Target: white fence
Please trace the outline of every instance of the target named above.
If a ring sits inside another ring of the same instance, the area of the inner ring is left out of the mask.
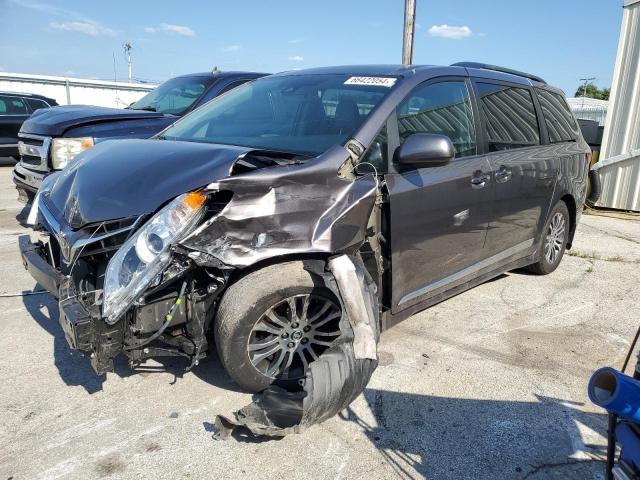
[[[55,99],[60,105],[71,104],[83,104],[99,106],[123,108],[134,102],[156,87],[152,84],[136,84],[97,80],[61,77],[0,72],[0,91],[18,92],[40,94]]]

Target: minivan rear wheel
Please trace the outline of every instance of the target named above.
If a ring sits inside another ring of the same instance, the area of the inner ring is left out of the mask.
[[[528,266],[527,270],[539,275],[545,275],[553,272],[558,266],[564,254],[568,240],[570,224],[569,212],[566,204],[561,200],[553,209],[550,214],[544,227],[538,253],[538,262]]]
[[[339,301],[331,291],[325,287],[322,280],[304,269],[301,262],[286,262],[249,273],[229,287],[225,292],[219,306],[214,325],[214,335],[219,356],[223,365],[232,378],[243,388],[252,392],[262,391],[277,379],[288,381],[296,381],[304,377],[310,363],[316,360],[341,335],[339,325],[342,314]]]

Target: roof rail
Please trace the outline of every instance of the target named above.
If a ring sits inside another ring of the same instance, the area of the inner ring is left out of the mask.
[[[460,62],[450,65],[460,67],[482,69],[496,71],[509,74],[524,77],[544,84],[548,83],[545,80],[538,76],[531,74],[504,67],[497,66],[478,62]]]

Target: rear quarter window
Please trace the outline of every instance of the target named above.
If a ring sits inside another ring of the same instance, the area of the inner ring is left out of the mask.
[[[44,108],[49,108],[49,105],[45,102],[41,100],[37,99],[27,98],[26,100],[29,105],[33,111]]]
[[[563,96],[557,93],[549,91],[544,89],[536,88],[536,92],[539,100],[546,126],[550,143],[557,143],[571,141],[575,141],[579,136],[578,126]]]
[[[532,95],[529,89],[505,85],[481,82],[475,82],[478,95],[478,101],[484,125],[490,152],[540,145],[539,127]]]

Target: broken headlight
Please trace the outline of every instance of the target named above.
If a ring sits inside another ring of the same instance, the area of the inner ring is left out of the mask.
[[[183,237],[199,220],[205,198],[201,192],[192,192],[179,196],[162,209],[126,241],[109,261],[105,276],[103,296],[103,315],[107,323],[114,324],[120,316],[133,302],[137,297],[170,263],[170,245]]]

